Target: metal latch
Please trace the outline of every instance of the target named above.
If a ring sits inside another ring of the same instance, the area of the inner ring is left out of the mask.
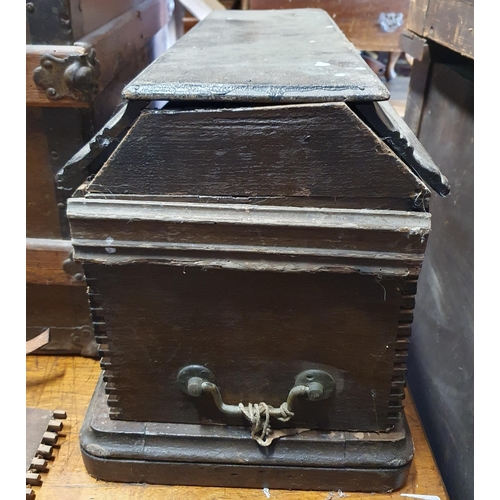
[[[87,53],[79,55],[70,55],[64,58],[60,58],[47,54],[43,55],[40,60],[40,66],[35,69],[33,73],[33,79],[37,87],[45,91],[48,98],[52,100],[57,100],[67,97],[80,101],[90,102],[99,91],[99,85],[98,80],[100,73],[100,65],[97,59],[95,50],[92,47]]]

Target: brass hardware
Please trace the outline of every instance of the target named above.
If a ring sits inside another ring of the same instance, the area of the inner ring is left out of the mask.
[[[269,420],[271,417],[286,422],[294,416],[292,408],[297,397],[303,397],[311,401],[320,401],[330,397],[335,388],[335,381],[331,375],[322,370],[308,370],[300,373],[296,378],[294,387],[290,390],[286,401],[276,408],[265,403],[251,404],[246,407],[241,403],[237,405],[229,405],[224,402],[219,388],[216,384],[214,375],[207,367],[196,365],[190,365],[181,369],[178,374],[177,380],[182,391],[186,394],[193,397],[199,397],[204,393],[211,394],[218,409],[227,416],[245,416],[252,424],[252,437],[263,446],[268,446],[272,440],[266,439],[270,432]]]

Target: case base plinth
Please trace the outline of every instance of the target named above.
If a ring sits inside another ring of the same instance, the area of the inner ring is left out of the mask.
[[[249,428],[214,425],[125,421],[110,419],[102,378],[96,388],[80,433],[80,442],[84,463],[89,473],[95,478],[108,481],[172,485],[309,490],[333,490],[371,492],[386,492],[400,488],[405,484],[413,456],[413,443],[404,414],[392,431],[385,433],[307,431],[277,439],[268,447],[261,447],[251,438]]]

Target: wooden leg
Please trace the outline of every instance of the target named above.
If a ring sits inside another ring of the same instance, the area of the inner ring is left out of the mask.
[[[394,52],[390,52],[389,54],[389,58],[385,71],[385,75],[386,81],[389,81],[395,78],[397,75],[395,71],[395,66],[402,52],[401,51],[398,51]]]

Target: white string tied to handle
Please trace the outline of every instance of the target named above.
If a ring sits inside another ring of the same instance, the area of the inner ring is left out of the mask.
[[[273,439],[267,439],[271,431],[270,420],[270,407],[264,402],[259,403],[248,403],[247,409],[241,402],[238,406],[243,415],[251,422],[252,426],[251,436],[260,446],[268,446],[272,443]],[[280,407],[281,417],[275,417],[280,421],[285,422],[289,421],[295,414],[289,410],[286,401]]]

